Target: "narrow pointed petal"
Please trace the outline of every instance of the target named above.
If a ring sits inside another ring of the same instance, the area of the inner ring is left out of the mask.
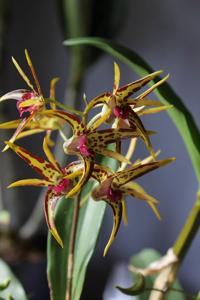
[[[46,180],[54,183],[61,176],[60,172],[57,171],[54,166],[47,161],[35,155],[23,148],[9,142],[6,142],[7,145],[20,157],[32,168]]]
[[[50,231],[58,243],[62,248],[64,247],[63,242],[56,228],[54,219],[55,217],[55,211],[56,205],[58,201],[61,196],[56,195],[52,190],[48,190],[46,196],[45,200],[44,209],[46,220],[48,226]]]
[[[8,188],[10,188],[22,186],[37,186],[39,187],[44,186],[48,186],[52,184],[52,182],[45,180],[33,178],[31,179],[25,179],[17,181],[9,185]]]
[[[26,48],[25,51],[25,53],[26,59],[30,69],[35,82],[35,84],[37,88],[38,94],[42,96],[42,91],[40,86],[39,81],[36,74],[35,69],[32,62],[28,52]]]
[[[30,93],[30,90],[22,89],[17,89],[19,90],[15,90],[7,93],[1,97],[0,98],[0,102],[7,100],[11,100],[12,99],[17,101],[22,99],[23,94],[28,93]]]
[[[126,163],[127,164],[131,164],[130,159],[129,161],[126,157],[119,153],[111,150],[109,149],[99,147],[98,150],[96,147],[95,152],[100,154],[106,157],[107,156],[112,158],[120,162]]]
[[[110,100],[111,94],[109,93],[104,93],[92,99],[87,105],[84,111],[85,118],[87,119],[87,116],[91,109],[95,107],[100,104],[108,104],[109,100]]]
[[[29,114],[31,115],[27,118],[22,119],[21,123],[19,125],[14,133],[10,139],[9,142],[12,143],[16,140],[17,137],[29,123],[31,119],[32,119],[34,114]],[[2,151],[3,152],[5,152],[9,147],[7,144]]]
[[[127,210],[126,201],[124,200],[122,200],[122,217],[124,224],[124,225],[128,225],[128,219]]]
[[[114,82],[113,89],[113,93],[114,95],[117,91],[119,87],[120,79],[120,70],[118,65],[115,61],[114,64]]]
[[[139,96],[137,97],[133,99],[129,99],[127,103],[129,105],[133,105],[134,107],[147,106],[164,106],[164,104],[163,104],[159,101],[158,100],[154,100],[146,98],[137,98],[139,97],[141,96]]]
[[[103,256],[105,256],[106,255],[114,240],[118,232],[122,217],[122,205],[121,201],[117,203],[108,202],[108,203],[111,207],[113,211],[113,226],[111,234],[106,246],[104,250]]]
[[[169,73],[168,75],[164,77],[164,78],[160,80],[156,83],[153,85],[148,89],[138,96],[137,99],[141,99],[146,97],[148,95],[158,87],[164,83],[169,77]]]
[[[59,80],[59,78],[57,77],[55,78],[53,78],[50,83],[50,93],[49,95],[50,99],[54,99],[55,101],[56,97],[56,93],[55,91],[56,89],[56,85]],[[56,104],[52,102],[50,105],[52,107],[50,108],[55,110],[56,108]]]
[[[44,113],[45,115],[50,116],[54,116],[59,118],[67,122],[72,128],[74,134],[81,133],[83,131],[84,127],[83,125],[77,117],[69,113],[59,110],[46,110]]]
[[[134,163],[135,165],[139,162],[140,163],[143,165],[153,162],[154,162],[154,159],[151,155],[141,160],[139,159],[137,160],[139,161]],[[155,152],[155,157],[157,158],[161,152],[160,150],[159,150]]]
[[[128,150],[125,157],[126,157],[127,160],[130,161],[133,154],[135,150],[137,141],[137,138],[132,138],[130,142]],[[126,162],[122,163],[122,164],[118,170],[119,171],[121,171],[125,169],[127,165],[127,163]]]
[[[139,133],[141,137],[144,141],[148,150],[154,158],[155,160],[155,154],[150,140],[146,130],[143,125],[143,124],[137,114],[132,110],[131,109],[128,118],[128,119],[130,123],[133,128],[137,128],[136,129]]]
[[[96,151],[97,148],[104,147],[109,144],[112,143],[116,143],[117,140],[119,140],[132,137],[137,137],[139,136],[137,132],[135,130],[128,128],[129,129],[120,128],[118,129],[109,129],[101,130],[94,132],[92,132],[88,134],[88,138],[90,139],[90,145],[92,150]]]
[[[152,108],[146,109],[139,112],[138,113],[139,116],[147,115],[152,114],[158,113],[164,111],[168,109],[173,108],[173,105],[161,105],[163,106]]]
[[[70,179],[71,180],[81,176],[83,174],[84,170],[82,169],[83,170],[79,170],[75,171],[72,173],[64,176],[63,179]]]
[[[111,115],[111,111],[108,107],[107,112],[105,112],[105,113],[101,115],[101,117],[94,121],[94,123],[87,126],[90,131],[93,131],[99,128],[102,124],[106,122],[106,121],[109,117]]]
[[[132,180],[133,180],[143,175],[160,167],[166,165],[171,162],[175,160],[175,158],[168,158],[170,159],[166,159],[157,161],[142,165],[141,163],[139,166],[132,165],[134,166],[129,168],[123,171],[116,172],[115,176],[113,180],[113,184],[116,184],[117,187],[120,187]]]
[[[14,129],[18,127],[21,122],[21,119],[19,119],[15,120],[6,122],[0,124],[0,129]]]
[[[156,77],[162,73],[162,71],[157,71],[144,77],[138,80],[124,86],[118,89],[117,94],[116,92],[117,101],[122,102],[128,98],[131,95],[139,90],[148,83]]]
[[[151,208],[158,219],[161,220],[161,217],[159,212],[156,206],[159,202],[153,197],[146,192],[140,185],[134,182],[131,182],[121,188],[121,189],[125,195],[130,195],[140,200],[144,200],[150,207]]]
[[[18,134],[16,138],[15,137],[15,141],[16,141],[22,138],[32,135],[44,132],[44,129],[29,129],[31,130],[26,130]]]
[[[45,137],[43,141],[43,149],[46,156],[49,161],[59,173],[62,173],[61,167],[59,165],[56,159],[53,154],[49,148],[48,143],[48,139]]]
[[[12,61],[16,68],[19,73],[23,79],[26,83],[31,89],[33,91],[36,93],[35,89],[34,88],[34,87],[29,79],[21,68],[18,63],[15,59],[16,58],[12,57]]]
[[[84,162],[84,169],[81,177],[77,184],[70,190],[66,196],[66,198],[68,198],[72,197],[78,193],[79,193],[82,187],[86,184],[90,177],[92,173],[94,165],[94,161],[93,158],[88,156],[89,157],[84,157],[82,158]]]

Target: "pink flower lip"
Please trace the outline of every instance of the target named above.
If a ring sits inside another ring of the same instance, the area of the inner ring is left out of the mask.
[[[111,185],[112,185],[112,177],[108,178],[99,185],[98,187],[93,190],[92,195],[93,198],[98,201],[99,200],[104,199],[114,203],[115,202],[121,201],[122,197],[122,192],[119,190],[114,190]]]
[[[88,141],[87,137],[88,136],[84,135],[80,137],[79,140],[79,150],[82,155],[87,157],[93,155],[93,152],[89,149],[87,145]]]
[[[22,116],[25,112],[29,112],[30,113],[34,111],[35,110],[35,106],[33,105],[32,105],[28,107],[20,107],[20,104],[25,101],[31,99],[35,97],[35,94],[32,92],[25,92],[24,94],[23,92],[21,99],[17,101],[16,105],[18,110],[20,114],[20,117],[22,117]]]
[[[61,179],[57,185],[55,186],[49,186],[49,189],[53,190],[57,194],[67,193],[72,187],[72,181],[68,179]]]
[[[117,116],[117,118],[121,117],[122,113],[122,111],[120,107],[118,106],[116,106],[113,110],[113,112],[116,118]]]
[[[22,100],[28,100],[32,98],[34,98],[34,93],[32,92],[25,92],[22,96]]]

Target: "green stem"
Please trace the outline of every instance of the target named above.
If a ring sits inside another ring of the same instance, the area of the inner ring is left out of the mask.
[[[197,194],[197,198],[191,211],[178,237],[173,246],[174,254],[181,260],[183,260],[199,228],[200,224],[200,190]]]

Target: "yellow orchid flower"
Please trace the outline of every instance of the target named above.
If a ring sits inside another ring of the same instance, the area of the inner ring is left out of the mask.
[[[104,257],[108,251],[118,232],[122,217],[123,214],[125,197],[130,195],[138,199],[143,200],[150,206],[158,218],[161,219],[159,213],[156,207],[158,201],[148,194],[146,192],[140,185],[132,181],[137,178],[149,172],[167,164],[173,161],[176,158],[170,158],[168,159],[160,160],[148,163],[142,163],[135,164],[129,168],[124,170],[113,173],[105,172],[102,174],[101,178],[96,178],[100,183],[92,192],[93,199],[97,201],[102,200],[107,202],[111,207],[113,211],[113,226],[111,234],[107,244],[104,250]]]
[[[45,136],[43,144],[43,149],[48,161],[38,156],[15,144],[8,142],[5,143],[20,157],[43,178],[41,179],[35,178],[19,180],[9,185],[9,188],[13,187],[24,186],[43,186],[48,188],[45,198],[44,205],[44,210],[47,224],[52,234],[62,248],[63,247],[63,243],[61,238],[57,230],[55,225],[54,218],[55,210],[57,202],[62,196],[66,196],[73,187],[74,183],[74,179],[79,176],[83,171],[83,165],[81,161],[75,161],[70,164],[65,168],[61,168],[48,146],[47,139]]]
[[[12,99],[16,101],[16,106],[19,113],[21,119],[16,120],[0,124],[0,129],[16,129],[13,135],[9,141],[13,143],[17,139],[26,136],[45,131],[49,134],[53,130],[61,130],[61,126],[60,121],[56,118],[49,118],[45,116],[46,104],[50,104],[51,109],[55,109],[57,106],[68,110],[78,114],[82,114],[78,110],[72,109],[62,104],[55,100],[55,88],[58,78],[53,78],[50,83],[50,93],[49,98],[44,98],[33,64],[27,50],[25,50],[25,56],[34,81],[34,85],[33,85],[16,60],[12,56],[12,60],[18,72],[30,89],[31,90],[21,89],[15,90],[4,95],[0,98],[0,102]],[[5,152],[8,148],[8,144],[3,150]],[[27,130],[25,134],[19,135],[25,130]],[[29,115],[24,117],[24,114],[28,114]]]
[[[102,123],[106,119],[107,115],[105,115],[101,118],[96,120],[88,125],[81,120],[77,117],[73,115],[63,111],[57,110],[49,110],[44,113],[47,115],[51,115],[54,117],[60,118],[68,123],[72,127],[73,133],[72,137],[65,142],[63,146],[65,153],[71,155],[77,155],[81,158],[84,163],[84,171],[82,175],[78,184],[73,188],[69,191],[68,197],[72,197],[85,183],[91,175],[93,171],[94,167],[96,153],[97,154],[110,157],[115,159],[121,162],[125,162],[130,164],[130,161],[120,153],[107,149],[107,145],[123,140],[121,139],[137,137],[140,135],[131,128],[116,128],[100,130],[97,130]]]
[[[113,91],[102,94],[91,100],[86,107],[84,113],[85,118],[87,121],[87,117],[91,109],[99,105],[103,105],[102,113],[104,114],[108,109],[110,111],[106,122],[117,121],[117,127],[122,128],[133,128],[137,131],[139,135],[144,141],[150,153],[155,157],[155,156],[149,137],[145,128],[142,122],[139,117],[140,115],[156,113],[168,108],[170,106],[164,106],[158,101],[151,100],[144,98],[149,94],[156,88],[168,79],[168,75],[148,89],[140,95],[133,99],[128,99],[131,95],[139,90],[148,83],[162,73],[162,71],[157,71],[142,78],[138,80],[128,84],[120,88],[119,86],[120,80],[120,70],[118,65],[114,62],[114,80]],[[156,108],[145,110],[145,106],[156,106]],[[138,111],[142,110],[139,114]]]

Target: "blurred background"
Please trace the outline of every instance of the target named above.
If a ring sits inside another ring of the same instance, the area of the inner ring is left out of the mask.
[[[111,38],[132,49],[144,58],[156,70],[163,69],[165,74],[170,73],[169,83],[191,111],[198,125],[200,126],[199,72],[200,68],[200,2],[183,0],[153,1],[136,0],[78,1],[74,19],[70,19],[74,13],[63,9],[64,1],[49,0],[37,1],[26,0],[16,1],[0,1],[0,91],[1,95],[9,91],[26,87],[11,62],[11,56],[15,57],[26,70],[24,48],[28,49],[38,74],[43,89],[48,96],[50,78],[57,76],[61,78],[57,86],[57,98],[61,101],[76,98],[76,106],[82,106],[82,95],[84,91],[89,99],[107,90],[111,90],[113,82],[113,58],[90,48],[84,52],[84,56],[78,67],[74,61],[74,52],[62,45],[63,39],[78,35],[76,29],[71,30],[70,24],[81,25],[83,35],[101,36]],[[102,294],[108,278],[117,262],[126,267],[131,255],[146,247],[152,247],[164,254],[176,238],[193,203],[198,185],[183,143],[176,129],[166,113],[161,113],[157,115],[143,118],[146,128],[159,132],[151,138],[155,150],[162,149],[161,157],[176,156],[176,162],[143,178],[139,181],[147,191],[160,201],[161,222],[157,221],[149,209],[140,202],[133,199],[128,200],[128,212],[129,222],[128,227],[121,226],[119,233],[106,258],[101,257],[112,226],[112,214],[109,208],[107,209],[97,248],[89,267],[83,299],[91,299],[98,294]],[[1,255],[9,261],[23,283],[27,292],[35,299],[48,299],[48,294],[45,271],[46,225],[39,219],[42,213],[41,202],[37,202],[40,191],[36,189],[24,188],[13,190],[6,190],[6,186],[11,182],[32,174],[29,168],[8,151],[4,154],[0,153],[1,193],[1,208],[7,209],[11,214],[11,223],[13,242],[1,242]],[[194,293],[198,291],[200,284],[199,251],[200,247],[200,237],[198,234],[180,270],[180,280],[185,289]],[[1,122],[14,119],[17,115],[15,105],[10,101],[0,107]],[[130,69],[120,63],[122,85],[138,78]],[[43,137],[31,137],[31,143],[24,140],[25,145],[34,152],[39,153]],[[135,157],[143,157],[147,154],[142,144],[139,143]],[[0,131],[1,148],[4,140],[12,133]],[[67,88],[72,81],[78,88],[78,93],[73,95],[73,90]],[[32,267],[31,281],[27,275]],[[118,299],[117,297],[105,296],[105,299]],[[8,254],[7,250],[10,245],[13,250]],[[119,284],[115,279],[113,285]],[[89,61],[94,63],[88,67]]]

